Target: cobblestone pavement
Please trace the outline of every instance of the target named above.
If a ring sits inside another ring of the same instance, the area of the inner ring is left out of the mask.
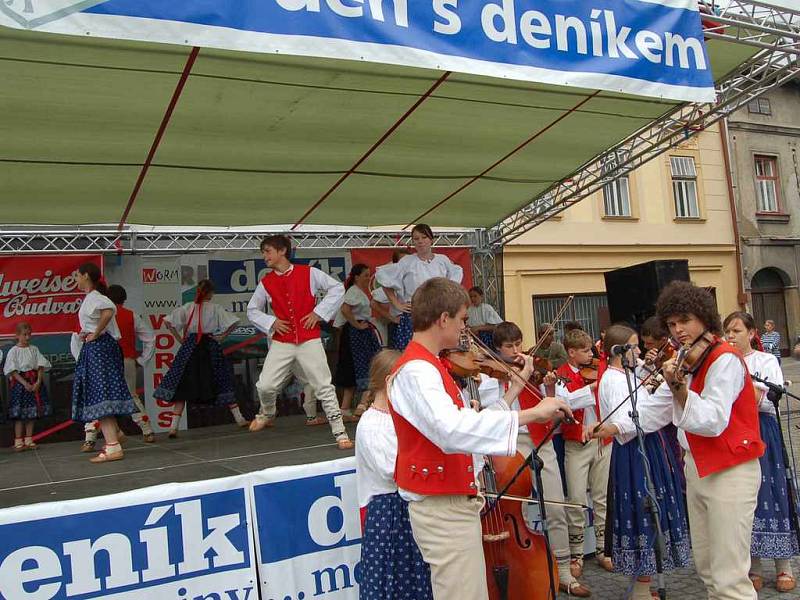
[[[610,574],[601,569],[593,560],[586,560],[583,580],[593,591],[593,598],[601,600],[624,600],[630,582],[627,577],[615,574]],[[705,600],[707,597],[703,586],[693,569],[683,569],[666,575],[667,597],[679,600]],[[777,599],[786,600],[800,599],[800,587],[792,592],[780,594],[775,589],[774,584],[775,578],[774,563],[764,560],[765,586],[759,594],[759,600]],[[797,454],[796,459],[800,465],[800,430],[794,424],[800,425],[800,402],[790,401],[790,435],[794,449]],[[789,388],[790,392],[800,396],[800,362],[792,359],[784,359],[783,366],[785,379],[794,382]],[[793,566],[795,575],[800,574],[800,560],[794,559]],[[786,433],[786,417],[784,413],[782,424]],[[567,594],[559,594],[559,599],[567,599]],[[784,412],[787,404],[781,403],[781,407]]]

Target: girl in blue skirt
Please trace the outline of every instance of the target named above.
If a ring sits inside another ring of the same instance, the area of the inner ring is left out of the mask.
[[[417,253],[401,258],[397,263],[380,267],[375,274],[376,281],[385,289],[391,305],[401,312],[400,320],[395,329],[392,344],[395,349],[403,351],[410,341],[413,333],[411,318],[411,299],[414,293],[424,282],[435,277],[444,277],[461,284],[463,276],[463,269],[454,263],[445,255],[433,253],[434,234],[427,224],[416,224],[412,230],[412,240]]]
[[[359,263],[352,267],[345,284],[346,291],[340,311],[334,323],[335,326],[343,326],[342,337],[347,336],[355,380],[355,394],[360,395],[367,391],[370,365],[373,358],[382,348],[372,321],[372,299],[369,291],[370,277],[369,267],[365,264]],[[366,409],[366,405],[362,397],[354,413],[354,417],[359,417]],[[343,410],[350,407],[343,404]]]
[[[153,394],[156,399],[173,403],[173,416],[169,434],[170,438],[176,438],[180,421],[187,401],[197,405],[216,406],[228,406],[237,424],[243,427],[249,424],[243,417],[236,401],[232,365],[222,352],[221,343],[238,324],[238,318],[220,306],[211,302],[214,294],[214,285],[209,279],[198,281],[195,300],[176,309],[165,319],[168,328],[181,345],[169,370]]]
[[[610,540],[614,571],[635,577],[632,598],[651,600],[650,577],[656,573],[655,546],[656,532],[651,513],[645,503],[648,498],[644,472],[644,461],[636,435],[635,425],[629,415],[632,409],[626,375],[622,369],[622,356],[612,356],[599,384],[600,415],[605,418],[624,401],[624,406],[615,412],[606,423],[594,432],[594,437],[603,438],[614,436],[610,473],[610,492],[609,505],[611,536],[607,530],[606,540]],[[665,572],[685,566],[689,563],[690,549],[689,534],[678,469],[673,455],[668,450],[659,430],[672,421],[672,398],[662,401],[650,396],[644,386],[637,391],[637,409],[644,434],[645,453],[652,477],[658,502],[661,526],[665,538],[666,554],[662,559]],[[634,348],[628,354],[629,360],[635,363],[639,355],[638,337],[635,331],[623,325],[614,325],[607,329],[604,341],[605,353],[610,356],[610,349],[616,345],[631,344]],[[631,386],[636,387],[638,380],[632,375]]]
[[[121,337],[115,318],[116,305],[105,295],[108,289],[99,267],[91,262],[78,267],[77,280],[79,288],[87,293],[81,304],[79,312],[80,334],[73,334],[72,349],[77,361],[72,393],[72,420],[85,423],[98,420],[106,442],[103,450],[89,461],[100,463],[123,459],[123,452],[118,439],[118,426],[116,416],[129,415],[137,411],[125,380],[122,351],[117,340]]]
[[[751,546],[751,562],[750,577],[757,592],[763,587],[763,569],[761,558],[775,559],[776,587],[781,593],[794,590],[796,586],[791,564],[791,558],[800,554],[798,543],[798,532],[795,528],[794,509],[790,503],[778,421],[775,407],[767,396],[767,388],[764,384],[753,381],[759,401],[759,420],[761,435],[767,449],[760,460],[762,478],[754,518]],[[723,326],[727,340],[742,352],[749,373],[782,386],[784,380],[780,365],[774,355],[753,349],[753,342],[756,335],[756,326],[753,316],[744,312],[733,312],[725,319]]]
[[[359,504],[361,508],[363,528],[361,563],[362,573],[359,596],[360,600],[432,600],[430,569],[423,559],[413,537],[406,502],[399,496],[393,475],[397,449],[397,440],[386,394],[386,380],[400,355],[396,350],[382,350],[373,358],[367,394],[372,403],[360,419],[356,434],[356,469]]]
[[[32,329],[28,322],[19,322],[15,329],[17,344],[9,350],[4,366],[4,373],[9,379],[10,396],[8,410],[8,418],[14,422],[15,441],[14,452],[37,448],[32,438],[35,420],[48,416],[53,412],[43,377],[45,370],[50,369],[51,364],[42,354],[37,347],[30,344]]]

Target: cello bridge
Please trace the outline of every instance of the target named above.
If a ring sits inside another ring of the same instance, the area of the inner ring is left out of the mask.
[[[510,534],[508,531],[504,531],[496,534],[483,534],[483,542],[497,542],[505,540],[510,538]]]

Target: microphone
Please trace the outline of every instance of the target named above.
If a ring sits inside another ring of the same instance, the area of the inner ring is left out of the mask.
[[[610,352],[610,356],[619,356],[624,354],[637,346],[633,344],[616,344],[611,347]]]

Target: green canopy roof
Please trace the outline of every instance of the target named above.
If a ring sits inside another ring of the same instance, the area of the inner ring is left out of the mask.
[[[366,63],[201,49],[127,222],[154,225],[220,226],[298,223],[367,226],[406,224],[422,218],[435,226],[482,227],[494,224],[615,143],[672,109],[676,103],[626,95],[550,86],[451,73],[344,182],[321,202],[327,193],[442,76],[441,72]],[[186,47],[61,36],[0,28],[0,76],[3,86],[0,120],[0,223],[57,224],[119,223],[187,59]],[[747,59],[754,49],[714,40],[707,45],[717,80]],[[467,187],[467,183],[533,136],[532,141]]]

